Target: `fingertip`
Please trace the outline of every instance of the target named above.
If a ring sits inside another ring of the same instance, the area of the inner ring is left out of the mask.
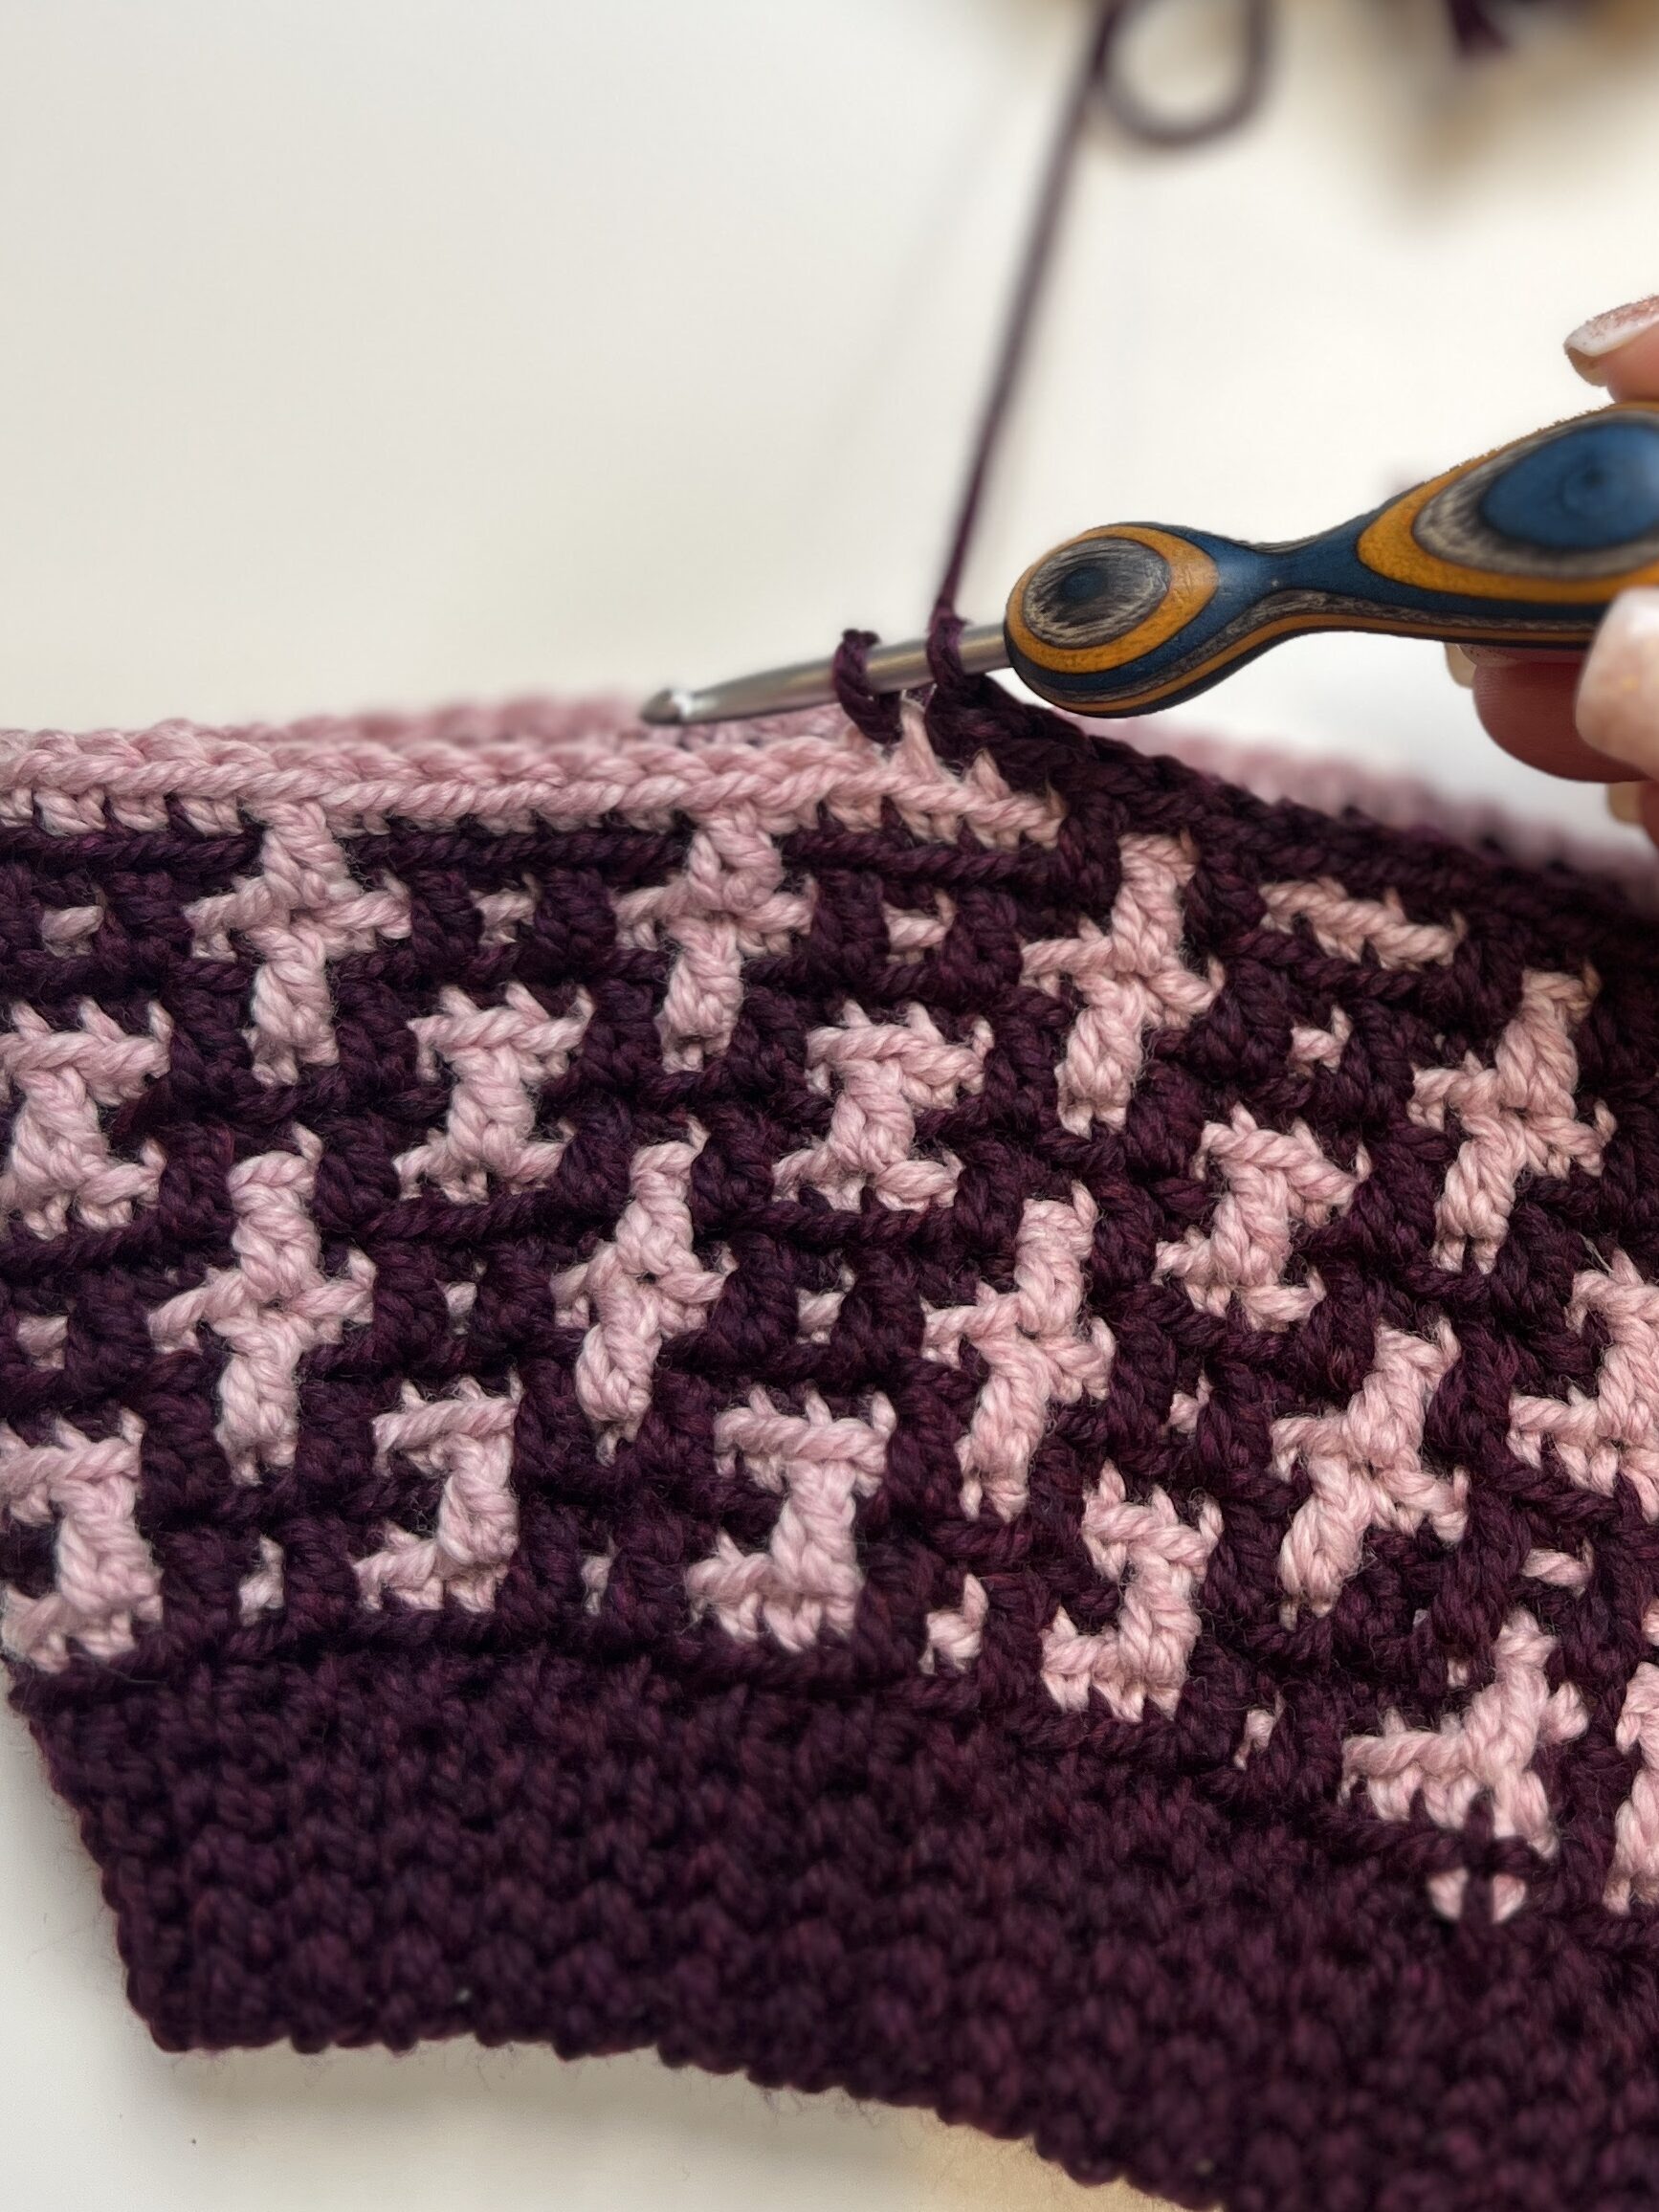
[[[1593,317],[1574,330],[1565,341],[1566,355],[1577,372],[1588,384],[1609,390],[1616,399],[1659,397],[1659,295],[1654,295]]]

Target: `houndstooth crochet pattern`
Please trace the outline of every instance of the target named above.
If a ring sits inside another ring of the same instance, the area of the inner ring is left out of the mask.
[[[102,1868],[137,2006],[166,2046],[541,2037],[571,2054],[655,2044],[669,2059],[910,2103],[1035,2140],[1073,2170],[1250,2212],[1646,2206],[1659,2170],[1659,936],[1604,884],[1244,795],[973,687],[941,692],[886,745],[829,715],[674,744],[581,713],[9,741],[1,796],[0,1580],[15,1694]]]

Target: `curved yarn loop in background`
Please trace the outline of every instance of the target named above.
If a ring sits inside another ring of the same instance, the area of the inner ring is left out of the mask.
[[[1233,87],[1210,110],[1186,118],[1162,115],[1147,105],[1130,82],[1121,63],[1120,39],[1137,20],[1162,4],[1162,0],[1113,0],[1104,14],[1105,42],[1095,80],[1100,100],[1119,129],[1146,144],[1179,149],[1199,145],[1229,134],[1252,117],[1264,97],[1272,61],[1276,22],[1276,0],[1238,0],[1240,64]]]

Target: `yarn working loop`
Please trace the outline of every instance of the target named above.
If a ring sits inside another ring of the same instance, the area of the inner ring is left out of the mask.
[[[945,697],[962,694],[977,680],[963,668],[959,646],[965,622],[953,607],[941,599],[935,607],[930,621],[927,638],[927,653],[930,673],[937,690]]]
[[[900,733],[898,697],[874,691],[868,677],[868,653],[877,641],[874,631],[851,628],[844,632],[832,660],[832,675],[838,703],[851,723],[874,741],[884,744],[896,742]]]

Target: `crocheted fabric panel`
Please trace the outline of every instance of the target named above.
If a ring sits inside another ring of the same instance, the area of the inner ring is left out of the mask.
[[[1612,890],[1437,840],[1257,800],[981,692],[877,744],[830,715],[676,745],[581,715],[10,741],[1,801],[0,1581],[14,1692],[101,1866],[138,2009],[167,2046],[539,2037],[572,2054],[637,2046],[810,2090],[833,2084],[1024,2135],[1072,2168],[1250,2212],[1649,2203],[1659,2172],[1659,938]]]

